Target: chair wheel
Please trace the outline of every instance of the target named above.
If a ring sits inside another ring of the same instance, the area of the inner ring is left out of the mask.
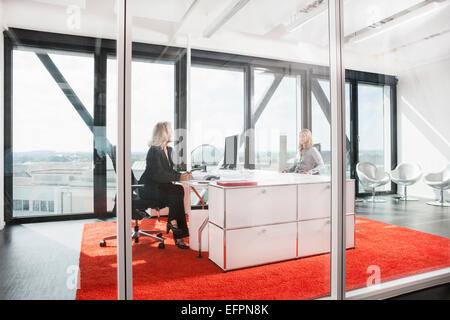
[[[162,238],[160,237],[162,237],[162,233],[158,233],[157,236],[158,237]]]
[[[100,243],[100,247],[106,247],[106,243],[103,239]]]
[[[163,243],[159,243],[158,248],[163,249],[165,248],[165,244]]]

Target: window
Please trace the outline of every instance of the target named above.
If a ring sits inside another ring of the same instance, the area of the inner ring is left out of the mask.
[[[13,93],[12,105],[13,133],[13,194],[29,198],[38,197],[54,197],[54,201],[61,196],[60,191],[62,187],[69,189],[81,200],[74,203],[71,213],[93,213],[93,135],[85,119],[93,116],[94,62],[93,55],[83,55],[71,52],[53,52],[13,49]],[[33,211],[48,211],[47,202],[41,202],[38,207],[33,204]],[[79,99],[75,108],[66,94]],[[67,82],[59,83],[53,78],[62,75]],[[12,217],[20,217],[21,213],[14,212]],[[64,86],[65,94],[60,88]]]
[[[358,83],[358,120],[359,162],[369,162],[374,164],[382,171],[391,170],[391,150],[390,143],[391,137],[390,114],[390,86],[376,85]],[[388,184],[383,187],[378,188],[377,191],[389,191],[392,185]],[[360,192],[364,191],[360,185]]]
[[[40,201],[38,200],[33,200],[33,211],[38,212],[40,211]]]
[[[298,132],[297,123],[301,123],[300,112],[296,112],[301,109],[301,99],[298,99],[298,95],[301,90],[301,84],[300,77],[269,73],[265,70],[255,70],[254,76],[255,86],[255,96],[254,94],[255,105],[252,118],[255,125],[255,148],[256,168],[261,169],[278,171],[284,169],[289,164],[294,161],[297,153],[297,140]]]
[[[313,144],[320,144],[321,155],[322,155],[325,167],[321,172],[321,174],[331,175],[331,158],[330,121],[329,117],[331,113],[330,100],[330,87],[329,80],[311,79],[320,85],[318,86],[313,84],[313,89],[311,110],[312,116],[312,128]]]
[[[312,128],[313,140],[315,144],[320,144],[322,156],[325,164],[325,168],[321,173],[326,174],[330,174],[331,166],[331,152],[330,129],[330,119],[327,118],[331,116],[330,99],[330,84],[329,80],[318,80],[320,88],[316,86],[312,96]],[[351,130],[351,112],[350,103],[351,85],[347,81],[345,88],[346,131],[346,137],[347,141],[346,146],[346,172],[347,178],[350,178],[351,164],[351,143],[352,139]]]
[[[23,200],[23,211],[29,211],[30,207],[29,209],[29,200]]]
[[[13,210],[18,211],[22,211],[23,207],[22,204],[22,200],[13,200]]]
[[[201,164],[204,160],[216,167],[223,158],[225,141],[226,136],[239,135],[243,134],[244,126],[244,72],[241,70],[225,69],[197,66],[192,66],[191,71],[191,115],[190,150],[192,157],[193,165]],[[244,143],[243,139],[239,139],[238,163],[244,164]],[[204,155],[202,149],[208,149],[208,157],[203,159],[199,158],[197,154]]]
[[[48,201],[48,212],[52,212],[53,214],[54,210],[54,201]]]
[[[44,212],[48,211],[47,206],[47,201],[43,200],[41,200],[40,203],[40,211]]]

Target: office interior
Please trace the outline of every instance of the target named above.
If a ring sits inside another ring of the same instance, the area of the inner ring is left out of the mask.
[[[132,287],[134,299],[165,300],[325,299],[331,296],[331,190],[333,147],[332,89],[329,2],[324,0],[150,0],[132,0],[131,5],[132,60],[131,65],[131,170],[138,181],[145,169],[148,146],[156,122],[171,121],[175,134],[174,163],[178,171],[192,170],[196,184],[184,184],[186,212],[190,229],[189,250],[180,250],[166,231],[168,208],[146,208],[147,216],[136,221],[141,230],[158,230],[150,236],[132,240]],[[118,232],[115,208],[117,193],[118,96],[117,35],[118,0],[1,0],[0,9],[1,103],[1,124],[4,133],[0,171],[2,176],[0,208],[0,299],[117,299],[117,239],[103,239]],[[345,285],[347,297],[377,297],[377,290],[394,283],[399,295],[420,281],[420,289],[448,283],[450,272],[450,110],[447,96],[450,85],[450,0],[343,0],[343,59],[345,67],[345,137],[346,163],[345,204]],[[319,176],[280,172],[293,164],[298,154],[299,132],[306,128],[312,131],[313,142],[325,162]],[[220,181],[257,182],[256,186],[217,186]],[[236,159],[230,169],[223,168],[227,153],[236,147]],[[434,280],[416,280],[429,274]],[[207,176],[217,176],[218,180],[204,181]]]

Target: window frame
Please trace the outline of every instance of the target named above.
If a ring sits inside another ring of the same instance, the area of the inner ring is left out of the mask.
[[[4,173],[4,210],[6,223],[19,223],[113,217],[112,212],[106,210],[106,156],[95,160],[94,173],[94,213],[87,213],[20,218],[13,218],[12,211],[12,137],[12,50],[18,47],[94,54],[94,94],[95,98],[93,123],[98,126],[106,126],[106,102],[98,97],[106,94],[106,62],[108,57],[116,57],[116,40],[98,39],[91,37],[61,34],[14,28],[4,31],[5,68],[4,73]],[[191,64],[197,66],[206,66],[244,70],[244,132],[253,128],[252,119],[254,104],[254,70],[264,68],[271,72],[300,77],[302,93],[301,106],[301,128],[311,128],[311,80],[316,77],[329,79],[330,75],[329,67],[295,62],[196,49],[191,49]],[[187,48],[133,42],[133,58],[156,62],[169,62],[175,64],[175,82],[174,129],[187,129]],[[351,140],[356,141],[357,133],[357,95],[352,88],[359,82],[381,85],[389,85],[391,89],[391,155],[392,169],[397,165],[397,78],[393,76],[350,70],[346,70],[346,82],[350,82],[351,88],[350,114],[351,120]],[[254,142],[250,135],[245,142],[245,159],[244,168],[255,169],[255,159],[254,148],[249,148]],[[352,142],[351,153],[351,177],[357,181],[355,174],[357,147]],[[178,166],[178,170],[186,170],[187,151],[183,155],[184,163]],[[98,141],[98,137],[93,137],[93,157]],[[396,192],[396,185],[393,184],[389,195]],[[366,194],[356,194],[361,197]],[[14,37],[9,35],[13,32]]]

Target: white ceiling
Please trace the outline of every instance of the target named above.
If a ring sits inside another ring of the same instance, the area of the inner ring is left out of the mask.
[[[135,29],[140,29],[136,34],[149,35],[148,39],[156,39],[169,42],[176,36],[183,36],[188,34],[202,43],[234,39],[254,44],[258,43],[259,47],[289,44],[294,47],[314,46],[327,49],[328,43],[328,33],[327,10],[320,10],[326,4],[326,0],[250,0],[239,10],[209,38],[205,40],[205,30],[211,30],[240,0],[132,0]],[[359,42],[348,42],[344,49],[351,54],[406,60],[408,64],[428,61],[450,56],[450,0],[441,0],[439,9],[423,16],[419,15],[433,7],[429,6],[407,15],[397,21],[407,20],[402,24],[394,27],[388,24],[373,32],[384,32]],[[401,11],[423,2],[425,0],[345,0],[345,36],[362,30]],[[108,15],[114,17],[116,0],[3,0],[4,4],[28,3],[40,7],[40,13],[45,12],[46,8],[53,12],[51,8],[72,5],[80,6],[82,13],[102,17]],[[286,30],[297,21],[313,16],[311,19],[292,32]]]

